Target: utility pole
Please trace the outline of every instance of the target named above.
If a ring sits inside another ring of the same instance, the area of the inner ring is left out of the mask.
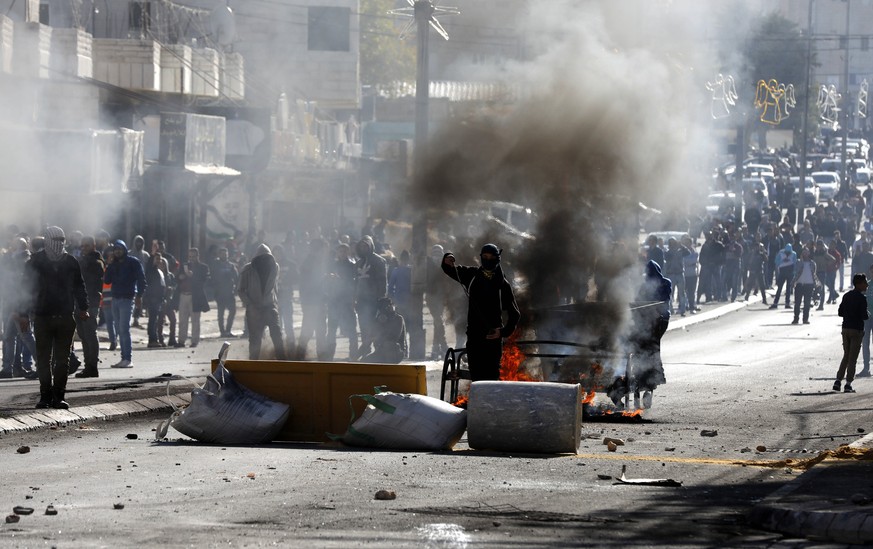
[[[804,216],[805,198],[805,182],[807,171],[808,137],[809,119],[808,115],[809,107],[809,100],[811,92],[811,59],[813,35],[813,14],[814,0],[808,0],[808,7],[807,43],[806,62],[806,74],[805,83],[804,104],[802,120],[801,143],[801,154],[799,175],[798,202],[798,209],[796,219],[798,228],[802,225]]]
[[[429,130],[429,26],[437,31],[444,39],[448,40],[448,34],[436,18],[437,13],[456,14],[460,12],[455,8],[436,6],[432,0],[406,0],[410,7],[391,10],[389,14],[410,16],[414,19],[401,33],[401,38],[414,27],[417,34],[417,55],[415,132],[414,151],[414,170],[413,177],[420,177],[426,156]],[[426,337],[423,320],[424,294],[426,285],[427,237],[428,220],[426,210],[422,208],[413,213],[412,244],[410,255],[413,262],[410,313],[411,318],[406,319],[410,341],[409,350],[409,359],[425,359]]]
[[[842,124],[841,133],[842,137],[841,152],[841,190],[848,191],[849,185],[847,178],[847,142],[848,138],[850,110],[849,105],[851,104],[849,90],[849,51],[851,0],[845,0],[846,4],[845,48],[844,59],[843,82],[842,117]]]

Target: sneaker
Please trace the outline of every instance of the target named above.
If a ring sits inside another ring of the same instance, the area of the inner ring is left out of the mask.
[[[799,324],[799,320],[798,319],[794,319],[791,323],[791,324],[795,325]]]
[[[771,309],[777,309],[777,305],[775,304],[771,305],[770,304],[769,309],[773,310]]]
[[[111,366],[113,368],[132,368],[133,366],[130,360],[122,360],[119,362]]]
[[[857,374],[856,375],[855,377],[871,377],[871,374],[870,370],[863,370]]]
[[[803,324],[810,324],[810,321],[809,320],[805,320],[804,319]]]
[[[790,304],[786,304],[785,307],[785,309],[791,309],[791,305]]]
[[[839,392],[841,388],[841,381],[837,380],[839,381],[835,381],[833,387],[833,391],[835,391]],[[849,387],[850,387],[850,385],[846,385]]]
[[[0,379],[9,379],[13,378],[13,372],[10,370],[0,370]]]
[[[855,391],[852,386],[851,383],[847,383],[843,389],[844,393],[855,393]]]
[[[94,370],[90,370],[86,368],[81,372],[75,374],[75,378],[96,378],[100,376],[96,369]]]
[[[162,345],[158,342],[154,341],[147,343],[147,348],[160,348],[161,346]]]
[[[39,378],[38,373],[34,370],[29,370],[24,374],[24,378],[28,380],[35,380]]]
[[[645,391],[642,397],[642,406],[645,410],[651,408],[653,395],[651,391]]]
[[[117,349],[117,345],[116,342],[111,342],[109,347],[109,351],[113,351]]]

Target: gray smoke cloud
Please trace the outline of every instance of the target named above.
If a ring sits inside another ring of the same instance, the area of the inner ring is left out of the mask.
[[[608,331],[608,338],[620,339],[629,330],[628,311],[641,280],[636,212],[638,202],[687,215],[690,197],[708,183],[700,177],[714,149],[710,141],[709,96],[704,84],[721,70],[711,59],[706,32],[713,32],[707,7],[690,2],[586,2],[568,0],[532,3],[517,21],[534,55],[487,75],[516,91],[517,101],[476,116],[444,124],[430,140],[426,163],[414,182],[413,205],[451,212],[476,199],[510,201],[530,206],[537,215],[533,241],[519,243],[507,250],[507,259],[526,284],[525,313],[537,323],[530,311],[568,301],[608,300],[580,330]],[[505,233],[471,234],[478,246],[488,238],[508,249]],[[600,335],[576,332],[563,336],[582,342]]]

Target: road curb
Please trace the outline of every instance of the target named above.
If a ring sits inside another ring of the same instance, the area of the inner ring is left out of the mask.
[[[791,509],[774,505],[760,505],[753,508],[747,515],[748,521],[752,526],[792,536],[852,544],[873,544],[873,516],[866,513],[856,512],[814,511]]]
[[[0,419],[0,435],[4,435],[30,431],[50,427],[57,427],[82,423],[87,421],[102,420],[108,420],[141,415],[162,411],[170,411],[177,407],[187,405],[190,401],[190,395],[173,395],[83,406],[73,407],[67,410],[46,409]]]

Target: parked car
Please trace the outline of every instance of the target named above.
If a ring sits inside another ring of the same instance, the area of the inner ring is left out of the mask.
[[[804,207],[813,207],[819,202],[820,196],[819,190],[813,178],[809,176],[805,177],[804,192]],[[794,189],[791,200],[791,204],[795,207],[797,207],[799,202],[799,194],[800,178],[795,176],[790,178],[790,183],[793,189]]]
[[[716,193],[712,193],[707,196],[705,208],[707,214],[712,215],[717,215],[723,204],[728,200],[732,202],[735,207],[739,204],[735,193],[731,192],[728,192],[726,197],[724,192],[718,192]]]
[[[835,197],[840,188],[840,177],[837,172],[821,171],[810,173],[810,177],[812,177],[819,189],[821,200],[827,200]]]
[[[873,183],[873,170],[866,168],[858,168],[853,177],[854,184],[857,186],[862,186],[866,187],[867,184]]]
[[[831,172],[841,173],[842,165],[841,158],[837,157],[838,158],[827,158],[821,161],[821,171],[833,171]],[[866,160],[859,158],[851,158],[847,161],[855,166],[855,170],[867,168]],[[847,170],[850,168],[847,164]]]
[[[761,192],[763,196],[763,204],[769,204],[769,195],[767,182],[762,176],[754,177],[744,178],[742,181],[742,189],[743,193],[747,192],[748,190]]]

